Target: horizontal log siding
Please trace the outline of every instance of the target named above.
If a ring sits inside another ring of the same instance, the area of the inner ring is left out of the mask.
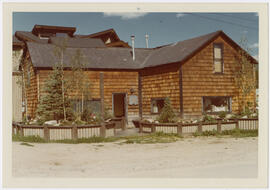
[[[175,111],[179,113],[180,109],[179,92],[179,75],[178,68],[176,67],[171,67],[163,68],[157,67],[159,68],[152,68],[148,70],[142,71],[142,103],[143,115],[151,115],[151,99],[154,98],[158,98],[169,97],[173,108]]]
[[[24,66],[24,79],[26,87],[27,108],[28,116],[30,116],[32,118],[36,117],[35,116],[35,112],[37,107],[38,102],[37,81],[37,76],[35,72],[29,57],[29,56],[28,52],[25,59],[24,60],[23,68]],[[28,77],[27,68],[30,67],[30,84],[28,84]]]
[[[194,57],[189,60],[182,66],[183,72],[183,99],[184,115],[202,115],[202,96],[232,96],[232,112],[238,112],[240,108],[239,99],[240,98],[239,93],[234,81],[234,76],[233,72],[236,68],[236,64],[234,60],[234,54],[236,53],[234,49],[220,37],[216,39],[216,40],[194,56]],[[213,74],[213,43],[224,43],[224,51],[223,55],[224,63],[224,74]],[[254,102],[255,98],[254,96],[255,90],[248,98],[249,101]]]
[[[129,97],[130,94],[131,96],[130,89],[132,88],[135,90],[134,95],[138,95],[138,73],[136,72],[120,71],[103,71],[104,75],[104,97],[105,105],[108,109],[112,110],[112,94],[115,93],[127,93]],[[89,94],[91,98],[100,98],[99,79],[99,71],[84,71],[85,78],[86,77],[88,77],[84,80],[90,82],[90,94]],[[44,95],[44,88],[45,82],[48,78],[49,74],[52,71],[48,70],[39,70],[39,82],[40,96]],[[129,105],[128,107],[128,111],[129,115],[134,115],[132,114],[138,115],[138,109],[139,111],[138,105]],[[70,98],[72,98],[76,97],[75,87],[74,89],[73,87],[73,92],[69,91],[68,95],[69,93]],[[66,76],[70,75],[71,71],[65,71]]]

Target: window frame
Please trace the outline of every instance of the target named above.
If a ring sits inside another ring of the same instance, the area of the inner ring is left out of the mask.
[[[213,112],[212,111],[210,112],[206,112],[204,106],[204,98],[218,98],[216,97],[223,98],[228,98],[229,103],[228,105],[229,111],[225,111],[227,113],[232,113],[232,96],[202,96],[202,113],[205,114],[217,115],[222,112],[224,111]]]
[[[150,101],[151,105],[150,103],[151,109],[151,114],[153,114],[157,115],[161,113],[161,109],[160,111],[159,109],[157,113],[153,112],[153,101],[162,100],[164,101],[164,105],[165,105],[165,101],[166,97],[159,97],[157,98],[151,98],[151,103]]]
[[[216,74],[224,74],[224,47],[223,43],[213,43],[213,73]],[[221,67],[222,71],[220,72],[216,72],[215,69],[215,61],[221,61]],[[221,49],[221,58],[215,58],[215,48],[218,47]]]

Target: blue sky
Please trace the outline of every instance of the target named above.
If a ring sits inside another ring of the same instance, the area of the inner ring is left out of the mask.
[[[258,53],[258,21],[259,17],[257,13],[107,13],[70,13],[28,12],[20,13],[18,12],[13,14],[13,34],[16,31],[31,31],[35,24],[77,27],[76,34],[89,34],[112,28],[114,28],[121,40],[131,43],[130,38],[131,35],[135,35],[135,47],[145,47],[145,34],[149,34],[149,47],[154,47],[176,42],[219,30],[223,30],[228,35],[235,41],[238,43],[243,35],[247,37],[249,45],[253,50],[252,55],[257,57]]]

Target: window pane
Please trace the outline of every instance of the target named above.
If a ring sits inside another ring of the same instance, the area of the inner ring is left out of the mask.
[[[221,52],[221,48],[219,47],[215,47],[214,50],[214,58],[221,59],[222,57]]]
[[[164,99],[153,99],[151,103],[152,108],[151,106],[152,113],[160,113],[162,109],[164,106]]]
[[[222,63],[219,59],[219,61],[215,60],[214,63],[214,68],[215,66],[214,71],[217,72],[222,72]]]
[[[223,112],[221,111],[229,112],[230,110],[230,97],[203,97],[203,111],[206,112]]]

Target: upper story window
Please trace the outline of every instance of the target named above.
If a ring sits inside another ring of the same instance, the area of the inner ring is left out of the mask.
[[[223,73],[223,44],[219,43],[215,43],[217,44],[214,44],[214,73]]]
[[[56,33],[56,37],[68,37],[68,34],[66,33]]]

